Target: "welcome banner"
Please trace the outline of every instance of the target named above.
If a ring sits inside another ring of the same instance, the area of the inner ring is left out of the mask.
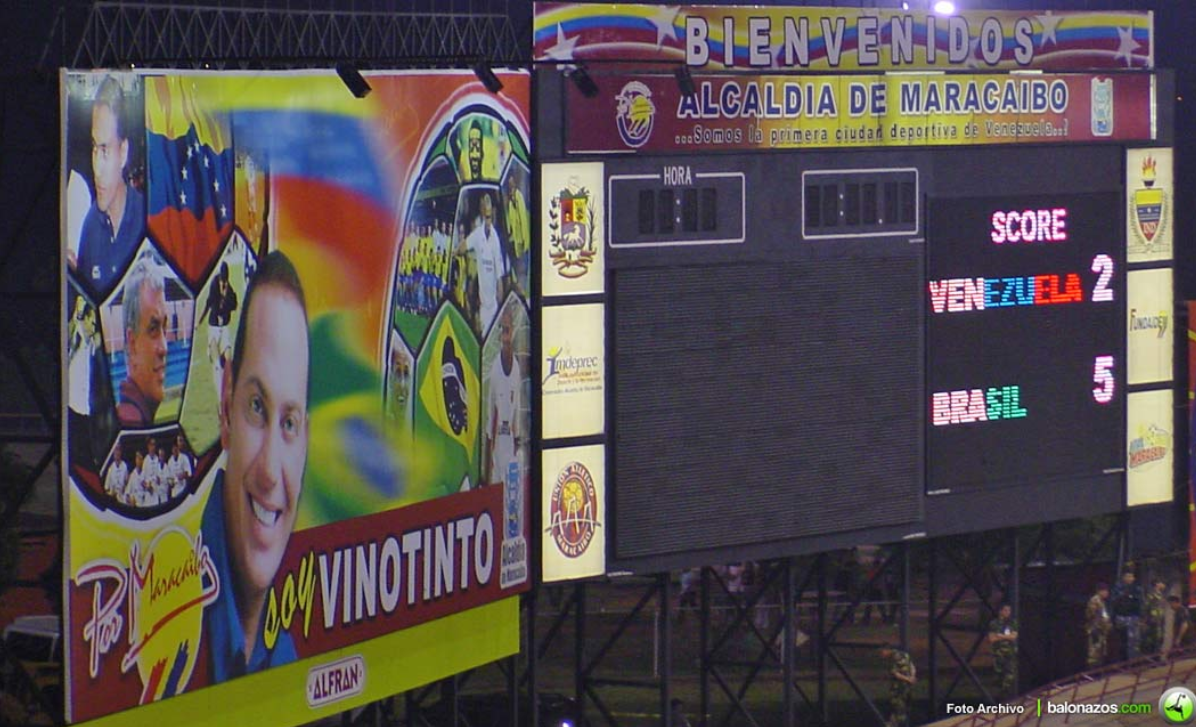
[[[537,60],[568,62],[575,60],[678,62],[709,69],[761,71],[766,69],[831,71],[878,70],[1142,69],[1154,67],[1153,16],[1150,12],[1070,12],[967,9],[948,15],[922,10],[859,8],[617,4],[537,1],[534,13],[534,52]]]
[[[507,655],[518,649],[518,594],[528,587],[529,350],[527,201],[530,197],[529,75],[502,71],[503,92],[490,94],[468,72],[368,73],[372,94],[358,100],[332,72],[260,73],[146,73],[63,73],[63,251],[67,411],[64,440],[66,712],[76,722],[164,700],[154,719],[191,718],[219,700],[248,710],[226,718],[268,717],[271,723],[300,723]]]

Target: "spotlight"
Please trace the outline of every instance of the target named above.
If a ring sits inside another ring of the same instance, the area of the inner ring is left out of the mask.
[[[582,95],[587,98],[595,98],[600,92],[596,83],[582,65],[572,65],[567,67],[564,72],[565,76],[574,84]]]
[[[909,2],[904,0],[901,4],[902,10],[908,11],[910,8]]]
[[[477,78],[490,93],[497,94],[502,90],[503,84],[494,73],[490,66],[489,62],[485,60],[481,60],[473,66],[473,71]]]
[[[691,97],[695,95],[696,91],[695,85],[688,65],[682,64],[677,67],[674,72],[674,76],[681,94],[686,97]]]
[[[935,13],[942,15],[954,15],[956,11],[956,4],[950,0],[938,0],[933,7]]]
[[[336,72],[349,91],[357,98],[364,98],[372,91],[371,87],[354,64],[345,62],[336,64]]]

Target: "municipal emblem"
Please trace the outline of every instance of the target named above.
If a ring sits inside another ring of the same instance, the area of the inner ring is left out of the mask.
[[[637,148],[643,146],[650,136],[653,127],[656,108],[652,100],[651,90],[643,82],[633,81],[626,84],[616,97],[617,107],[616,119],[618,130],[623,141],[628,147]]]
[[[569,558],[577,558],[584,554],[595,536],[598,523],[596,517],[598,505],[596,488],[591,473],[581,462],[571,462],[562,469],[557,478],[552,492],[550,506],[550,523],[547,531],[551,536],[562,554]]]
[[[595,239],[595,213],[591,193],[570,179],[570,184],[551,199],[549,209],[549,256],[559,275],[565,278],[575,279],[583,276],[587,273],[597,254]]]
[[[1134,230],[1141,236],[1143,245],[1147,252],[1151,250],[1164,222],[1167,195],[1165,190],[1156,186],[1157,161],[1148,156],[1142,163],[1142,176],[1143,188],[1136,190],[1133,195],[1132,213],[1134,218]]]

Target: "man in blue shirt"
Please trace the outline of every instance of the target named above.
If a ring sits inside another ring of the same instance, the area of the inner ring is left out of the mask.
[[[84,218],[76,260],[68,259],[77,275],[92,289],[101,295],[107,295],[144,236],[145,222],[145,204],[143,194],[128,184],[124,176],[129,156],[129,141],[127,137],[124,95],[119,83],[114,77],[108,77],[100,84],[92,109],[91,139],[95,200]]]
[[[305,299],[297,273],[286,256],[276,250],[262,261],[246,292],[230,366],[225,367],[219,413],[221,445],[225,453],[224,470],[218,473],[203,516],[202,531],[220,580],[220,594],[204,614],[205,632],[210,648],[212,684],[295,660],[296,653],[290,634],[281,632],[274,644],[266,645],[263,624],[267,596],[281,563],[296,520],[307,456],[309,347]]]

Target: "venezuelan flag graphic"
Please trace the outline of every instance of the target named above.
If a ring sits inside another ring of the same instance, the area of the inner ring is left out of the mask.
[[[227,115],[209,113],[197,99],[186,77],[172,76],[148,78],[146,84],[147,150],[149,170],[148,230],[161,246],[166,256],[179,268],[190,285],[196,286],[206,270],[214,261],[220,245],[231,233],[234,217],[234,159]]]

